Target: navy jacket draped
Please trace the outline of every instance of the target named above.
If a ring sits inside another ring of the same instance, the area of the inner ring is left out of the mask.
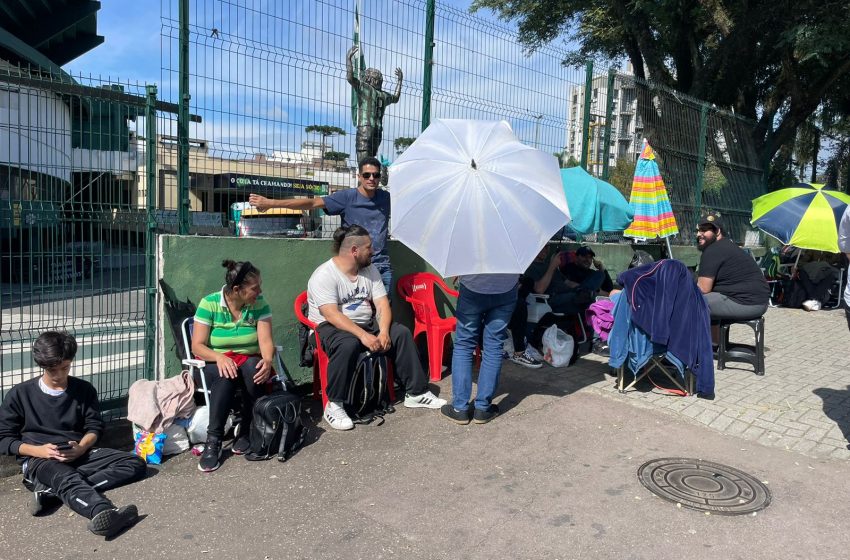
[[[714,394],[714,369],[711,339],[709,310],[702,294],[688,269],[681,261],[666,259],[625,271],[619,275],[618,282],[624,287],[630,307],[632,322],[648,334],[652,342],[666,347],[669,352],[677,357],[696,376],[696,389],[699,393]]]

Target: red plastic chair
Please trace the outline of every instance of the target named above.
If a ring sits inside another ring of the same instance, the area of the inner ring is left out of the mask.
[[[327,405],[328,401],[326,388],[327,386],[327,370],[329,359],[322,346],[317,329],[317,325],[308,319],[304,312],[304,308],[307,304],[307,291],[303,291],[296,299],[294,303],[294,312],[297,319],[305,326],[310,329],[315,338],[313,361],[313,395],[317,400],[321,394],[323,410]],[[395,402],[395,396],[393,370],[392,363],[388,360],[387,382],[389,395],[391,402]]]
[[[431,381],[440,381],[442,372],[442,361],[445,341],[445,337],[456,330],[456,319],[452,317],[443,318],[439,314],[436,307],[434,292],[434,284],[440,285],[444,292],[455,297],[459,295],[458,291],[452,289],[438,276],[424,271],[403,276],[397,281],[397,290],[400,296],[413,307],[414,315],[414,338],[425,332],[429,357],[429,376]]]

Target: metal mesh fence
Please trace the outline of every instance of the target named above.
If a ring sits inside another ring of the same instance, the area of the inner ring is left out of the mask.
[[[633,114],[637,121],[636,136],[646,138],[654,149],[679,227],[678,243],[693,243],[698,216],[708,210],[718,211],[723,215],[727,233],[737,242],[753,241],[750,233],[751,200],[763,193],[763,169],[746,136],[752,134],[755,123],[721,110],[702,101],[631,76],[618,75],[618,79],[635,93]]]
[[[213,1],[189,2],[189,43],[191,111],[201,116],[204,123],[191,126],[191,211],[221,214],[230,231],[272,233],[295,236],[329,235],[339,222],[318,212],[306,220],[297,215],[249,216],[233,205],[246,202],[250,191],[270,197],[299,196],[298,187],[318,193],[356,186],[356,127],[352,120],[352,89],[347,80],[346,61],[359,20],[358,43],[366,66],[383,72],[382,90],[394,93],[400,82],[396,67],[402,72],[399,102],[386,106],[377,156],[390,164],[423,127],[423,99],[430,97],[430,118],[508,119],[521,140],[553,153],[563,153],[570,133],[580,129],[581,113],[569,117],[568,95],[584,81],[584,71],[562,66],[566,51],[549,46],[528,57],[516,40],[514,29],[438,2],[434,14],[433,64],[425,63],[427,1],[401,0],[395,2],[336,0],[299,2]],[[162,1],[162,99],[178,101],[180,23],[177,2]],[[240,228],[236,222],[250,217],[271,224]]]
[[[130,384],[146,374],[145,332],[152,325],[145,292],[148,258],[145,239],[146,211],[139,203],[137,176],[140,157],[137,126],[145,110],[144,86],[91,77],[44,76],[35,69],[7,66],[0,67],[0,262],[2,271],[0,278],[0,373],[0,389],[5,393],[11,386],[40,373],[31,359],[31,345],[40,333],[49,330],[66,330],[77,338],[79,348],[73,368],[74,374],[94,383],[106,409],[120,409]]]

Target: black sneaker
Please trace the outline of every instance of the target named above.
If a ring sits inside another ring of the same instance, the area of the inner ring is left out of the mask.
[[[198,467],[202,472],[211,472],[217,470],[220,466],[220,460],[222,448],[221,440],[217,439],[208,439],[205,445],[205,449],[201,455]]]
[[[487,423],[496,417],[499,413],[499,409],[497,405],[491,404],[487,410],[480,410],[476,408],[474,411],[473,419],[474,423],[479,424],[483,424]]]
[[[458,424],[465,425],[470,422],[470,410],[461,411],[457,410],[450,404],[445,404],[440,409],[442,414]]]
[[[240,435],[232,444],[231,450],[234,455],[243,455],[247,453],[250,449],[250,439],[245,435]]]
[[[107,537],[113,536],[126,527],[135,523],[138,519],[138,511],[135,505],[130,504],[121,508],[115,508],[102,511],[93,517],[89,522],[87,526],[88,530],[97,535]]]

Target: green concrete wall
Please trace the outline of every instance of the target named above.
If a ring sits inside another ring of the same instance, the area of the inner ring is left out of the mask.
[[[189,300],[196,304],[205,295],[219,290],[224,282],[225,271],[221,266],[222,259],[249,260],[262,271],[263,292],[272,309],[274,341],[284,347],[283,359],[297,382],[310,382],[312,371],[298,366],[298,323],[293,311],[293,303],[296,296],[306,288],[307,282],[314,269],[331,256],[331,240],[211,237],[164,235],[160,237],[161,249],[160,260],[162,279],[180,301]],[[620,271],[626,269],[633,255],[633,248],[642,248],[657,258],[661,255],[661,245],[589,244],[605,264],[614,280]],[[389,253],[393,263],[395,278],[414,271],[434,271],[426,262],[398,241],[389,241]],[[174,348],[174,341],[166,316],[162,315],[158,325],[161,343],[163,375],[171,377],[182,370]],[[393,294],[393,313],[396,320],[412,328],[412,314],[409,306]],[[695,266],[700,258],[696,248],[673,246],[674,255],[691,267]],[[444,316],[451,316],[454,311],[453,297],[443,297],[438,302]],[[553,245],[551,251],[575,248],[575,244]]]
[[[331,256],[331,240],[209,237],[165,235],[160,238],[161,277],[179,301],[189,300],[195,304],[206,295],[219,290],[224,282],[225,269],[221,265],[222,259],[249,260],[261,270],[264,296],[272,307],[274,342],[284,347],[283,360],[298,383],[312,380],[312,370],[298,367],[298,323],[293,311],[293,302],[297,295],[306,289],[307,282],[314,269]],[[421,258],[399,242],[390,241],[389,252],[394,266],[396,278],[413,271],[434,271]],[[161,313],[158,328],[161,339],[163,373],[167,378],[180,372],[181,368],[174,346],[174,339],[166,317]],[[412,314],[409,306],[393,297],[393,315],[397,321],[412,327]],[[454,301],[448,296],[440,302],[445,314],[452,316]]]

